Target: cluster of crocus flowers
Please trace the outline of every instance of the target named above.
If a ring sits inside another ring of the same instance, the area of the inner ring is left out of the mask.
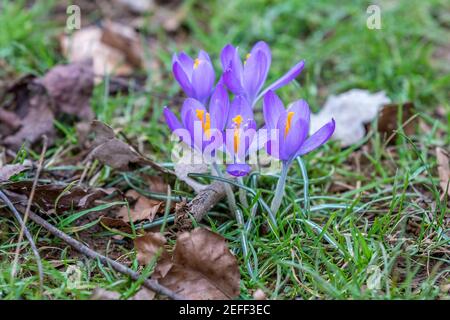
[[[181,122],[166,106],[164,113],[168,125],[173,132],[177,134],[184,143],[197,150],[203,152],[207,149],[209,154],[215,154],[220,150],[232,159],[227,164],[227,171],[230,175],[238,177],[248,174],[252,167],[245,162],[250,152],[256,152],[259,147],[266,147],[267,153],[283,162],[283,172],[287,173],[287,169],[295,158],[312,151],[325,143],[334,132],[335,124],[332,120],[309,137],[310,111],[308,104],[302,100],[296,101],[286,108],[274,91],[289,83],[297,77],[304,68],[304,61],[300,61],[278,80],[264,88],[272,60],[270,47],[262,41],[255,44],[242,63],[238,48],[229,44],[224,47],[220,56],[223,73],[215,87],[215,73],[210,57],[202,50],[194,60],[184,53],[173,56],[173,73],[180,86],[188,96],[181,109]],[[258,130],[252,111],[262,97],[265,124]],[[265,130],[264,140],[262,144],[259,134],[260,130]],[[234,95],[230,103],[230,92]],[[272,208],[277,209],[276,203]]]

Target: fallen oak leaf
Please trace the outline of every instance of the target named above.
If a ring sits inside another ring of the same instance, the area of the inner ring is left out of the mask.
[[[236,259],[229,250],[225,239],[220,235],[203,228],[197,228],[190,232],[185,232],[178,235],[172,261],[173,265],[165,276],[161,277],[155,274],[154,277],[163,285],[180,294],[190,299],[201,300],[226,299],[232,299],[237,297],[240,292],[240,277],[239,268]]]
[[[438,173],[440,181],[440,185],[444,193],[447,189],[447,193],[450,197],[450,172],[449,157],[447,153],[441,148],[440,147],[436,147],[436,155],[438,167]]]

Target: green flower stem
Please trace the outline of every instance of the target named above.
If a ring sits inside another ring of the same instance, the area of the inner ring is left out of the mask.
[[[271,211],[275,214],[277,213],[280,207],[283,196],[286,182],[287,174],[290,166],[290,162],[283,162],[282,164],[282,168],[280,176],[276,187],[275,194],[271,204]]]
[[[241,246],[243,254],[244,260],[246,261],[247,267],[249,274],[253,276],[253,270],[251,265],[249,261],[248,251],[248,242],[245,228],[245,224],[243,215],[241,211],[237,207],[233,191],[231,185],[227,183],[223,183],[227,196],[228,203],[231,211],[235,213],[236,221],[237,221],[241,236]],[[221,178],[224,178],[222,171],[216,163],[213,163],[212,166],[214,173]]]
[[[309,216],[310,209],[309,190],[309,180],[305,163],[304,162],[301,157],[298,157],[297,160],[298,164],[299,164],[302,175],[303,182],[304,204],[304,214],[305,216]]]
[[[245,189],[241,188],[239,188],[239,200],[242,206],[246,208],[248,208],[249,205],[247,199],[247,195]],[[242,177],[238,177],[237,179],[240,184],[243,185],[244,185],[244,181]]]

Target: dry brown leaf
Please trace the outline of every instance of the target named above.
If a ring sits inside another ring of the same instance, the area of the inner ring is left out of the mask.
[[[130,225],[121,219],[114,218],[103,216],[100,219],[100,223],[105,226],[111,229],[113,229],[126,233],[130,234],[132,233],[132,229]]]
[[[164,202],[149,199],[141,195],[134,190],[129,190],[126,194],[127,198],[131,199],[130,203],[135,203],[128,208],[128,206],[123,206],[117,215],[117,217],[121,219],[125,222],[130,222],[130,216],[133,222],[145,220],[153,221],[153,220],[156,215],[160,210]]]
[[[135,149],[124,142],[116,138],[113,129],[104,123],[96,120],[92,122],[91,131],[95,134],[94,147],[90,153],[88,158],[95,158],[103,164],[122,171],[127,171],[132,170],[133,167],[137,165],[149,165],[160,172],[171,173],[167,169],[163,168],[151,160],[140,155]]]
[[[94,203],[94,201],[111,194],[116,189],[103,189],[99,188],[95,189],[89,189],[78,186],[71,187],[65,184],[42,184],[37,186],[35,191],[34,202],[47,211],[55,208],[55,204],[57,204],[57,208],[65,210],[73,208],[84,209],[91,207]],[[21,181],[7,184],[1,187],[21,195],[29,196],[32,188],[33,181]]]
[[[139,43],[139,38],[133,29],[125,25],[110,22],[106,22],[104,28],[96,26],[87,27],[80,30],[69,36],[63,36],[60,41],[63,53],[71,62],[83,61],[92,59],[94,73],[98,76],[110,75],[125,76],[131,75],[136,67],[142,66],[142,50]],[[101,82],[101,79],[96,80]]]
[[[395,130],[399,130],[398,123],[400,123],[403,127],[403,129],[406,135],[410,135],[414,133],[416,124],[418,118],[411,118],[415,115],[413,103],[408,102],[403,104],[388,104],[384,105],[380,112],[378,122],[378,126],[377,130],[381,133],[384,138],[392,139],[391,137],[395,134]],[[398,119],[398,108],[402,108],[402,119]]]
[[[438,172],[440,181],[440,185],[444,193],[447,190],[448,195],[450,196],[450,187],[449,183],[450,179],[450,173],[449,156],[442,148],[438,147],[436,149],[436,153],[438,168]]]
[[[76,64],[56,66],[40,79],[32,76],[27,76],[20,79],[8,88],[4,105],[0,118],[0,133],[4,138],[1,143],[14,149],[19,149],[24,142],[33,144],[46,135],[51,145],[55,135],[55,130],[53,125],[55,118],[61,114],[69,114],[82,119],[93,119],[93,113],[89,104],[93,89],[93,72],[89,63],[78,63]]]
[[[11,177],[26,170],[28,168],[24,165],[20,164],[13,164],[11,165],[7,165],[0,167],[0,182],[8,181]]]
[[[168,189],[169,185],[163,180],[165,179],[160,176],[145,176],[144,178],[145,180],[148,185],[148,187],[151,192],[167,194]]]
[[[142,162],[142,157],[129,145],[116,138],[113,129],[100,121],[92,121],[91,130],[95,135],[94,146],[96,147],[90,152],[90,157],[95,158],[105,165],[107,165],[115,169],[127,171],[131,169],[129,165],[137,164]]]
[[[80,119],[91,120],[95,117],[91,108],[90,103],[94,86],[94,77],[92,65],[88,62],[65,65],[59,65],[50,70],[46,75],[41,78],[36,80],[36,83],[41,85],[46,88],[47,92],[51,97],[58,113],[63,113],[76,116]]]
[[[137,259],[140,265],[145,265],[149,264],[157,252],[159,250],[164,247],[167,241],[165,237],[160,233],[148,232],[143,236],[136,238],[134,241],[135,248],[137,252]]]
[[[106,44],[122,52],[125,56],[127,62],[131,64],[134,68],[138,68],[142,67],[143,61],[143,51],[139,41],[139,37],[133,28],[124,25],[109,21],[107,21],[102,24],[102,32],[101,41]]]
[[[190,232],[186,232],[179,235],[175,247],[172,261],[173,265],[165,277],[158,279],[161,284],[166,286],[172,290],[190,299],[202,300],[223,299],[231,299],[236,298],[239,294],[240,273],[236,259],[229,250],[225,239],[221,236],[206,229],[198,228]]]
[[[164,236],[160,233],[155,233],[149,232],[143,236],[136,239],[134,243],[137,254],[137,259],[140,265],[146,265],[150,263],[157,252],[162,249],[156,266],[153,274],[155,278],[160,278],[166,276],[167,272],[171,269],[172,265],[171,259],[168,253],[164,248],[164,246],[167,242]]]

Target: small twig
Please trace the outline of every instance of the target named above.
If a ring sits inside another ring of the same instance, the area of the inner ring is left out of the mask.
[[[43,145],[36,172],[27,205],[23,220],[23,223],[20,230],[19,237],[16,248],[15,253],[11,274],[12,278],[14,278],[16,274],[18,262],[19,262],[19,257],[21,249],[21,243],[23,239],[24,232],[28,218],[28,214],[31,208],[32,203],[39,178],[42,168],[45,155],[47,149],[47,145],[48,139],[44,134],[43,139]]]
[[[31,211],[29,211],[29,218],[37,224],[44,228],[52,234],[65,242],[84,255],[92,259],[98,259],[103,265],[112,267],[115,270],[130,277],[131,278],[136,281],[141,280],[141,275],[138,273],[118,262],[105,256],[100,254],[74,239],[45,220]],[[184,300],[184,297],[159,284],[156,280],[148,279],[144,279],[143,286],[159,294],[161,294],[175,300]]]
[[[185,205],[178,208],[176,214],[178,217],[182,217],[192,215],[197,222],[200,222],[207,213],[213,207],[223,199],[226,195],[225,189],[223,183],[219,181],[215,181],[197,194],[189,203]]]
[[[36,245],[31,234],[25,224],[20,214],[6,195],[0,190],[0,197],[2,200],[9,208],[14,215],[16,219],[19,223],[29,243],[35,257],[38,271],[39,279],[40,292],[42,296],[43,290],[43,268],[41,259]]]

